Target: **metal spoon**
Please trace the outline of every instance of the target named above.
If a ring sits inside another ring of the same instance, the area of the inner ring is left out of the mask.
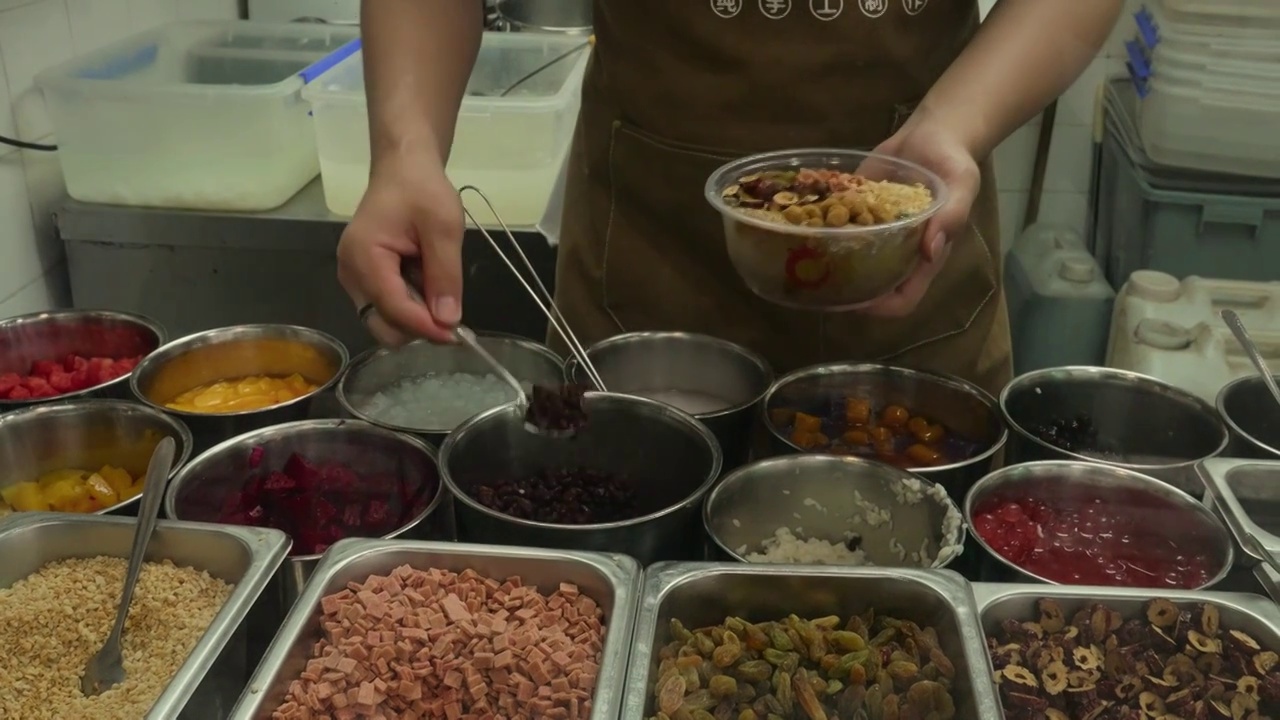
[[[166,436],[157,444],[146,471],[134,538],[116,619],[111,631],[101,650],[89,661],[82,676],[81,687],[84,696],[95,696],[122,682],[125,677],[121,649],[121,638],[149,539],[153,532],[164,491],[165,481],[171,469],[176,447],[174,440]]]
[[[454,328],[454,337],[483,360],[497,376],[516,391],[521,414],[526,413],[531,400],[521,384],[509,371],[480,344],[476,335],[469,327],[459,324]],[[408,294],[415,302],[425,303],[422,294],[418,289],[421,285],[421,270],[414,262],[402,262],[401,273]],[[564,439],[574,437],[577,433],[572,430],[553,430],[541,427],[526,421],[523,426],[529,432],[551,438]],[[579,362],[585,361],[584,368],[599,388],[604,391],[603,383],[583,351]],[[557,327],[555,317],[545,307],[543,308],[552,324]],[[508,265],[520,280],[524,282],[511,262],[503,256]],[[501,248],[490,238],[490,243],[501,256]],[[526,283],[525,285],[537,302],[538,297]],[[531,265],[526,257],[525,262],[532,269]],[[517,244],[516,249],[520,252]]]
[[[455,327],[455,334],[461,343],[465,345],[487,363],[497,376],[513,388],[517,394],[520,412],[526,413],[531,400],[521,384],[509,371],[480,344],[476,335],[471,329],[462,325]],[[524,425],[525,429],[530,432],[552,438],[561,439],[572,437],[576,433],[571,430],[556,430],[540,427],[525,420]]]
[[[1249,335],[1244,325],[1236,312],[1230,309],[1225,309],[1220,312],[1222,318],[1246,353],[1276,402],[1280,406],[1280,389],[1259,350]]]
[[[522,407],[527,407],[529,399],[521,383],[479,343],[477,336],[471,329],[462,325],[455,327],[455,334],[461,343],[484,360],[495,374],[514,389],[520,401]]]

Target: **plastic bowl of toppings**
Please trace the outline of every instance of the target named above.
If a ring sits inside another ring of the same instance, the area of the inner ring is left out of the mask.
[[[0,492],[0,515],[16,512],[49,511],[81,513],[131,513],[143,488],[145,471],[155,447],[164,436],[173,438],[177,447],[173,472],[180,468],[193,451],[190,431],[177,419],[141,404],[117,400],[92,398],[37,405],[0,415]]]
[[[443,345],[417,341],[397,348],[373,349],[357,357],[337,385],[336,395],[344,411],[355,417],[389,429],[419,435],[438,447],[448,433],[462,422],[479,413],[516,400],[514,390],[494,373],[484,360],[464,345]],[[484,348],[530,390],[533,385],[555,385],[563,381],[564,370],[562,360],[545,346],[517,337],[481,334],[476,338]]]
[[[160,410],[180,417],[191,429],[198,452],[253,429],[307,418],[311,398],[335,385],[348,360],[346,348],[332,336],[312,329],[288,325],[262,324],[229,327],[205,331],[166,344],[141,362],[131,378],[132,391],[139,399]]]
[[[986,586],[974,591],[982,605],[982,622],[999,692],[1008,718],[1042,717],[1048,720],[1071,720],[1075,718],[1204,718],[1225,720],[1276,717],[1280,712],[1280,632],[1280,615],[1273,600],[1253,594],[1165,591],[1154,597],[1150,591],[1110,591],[1100,595],[1096,588],[1028,588],[1013,586]]]
[[[823,364],[804,368],[778,379],[763,400],[766,424],[775,451],[782,453],[808,452],[863,457],[912,471],[942,485],[958,504],[971,485],[992,469],[1007,436],[995,399],[976,386],[955,378],[882,364]]]
[[[327,718],[517,718],[599,720],[618,718],[637,601],[640,569],[634,560],[616,555],[447,543],[349,540],[336,544],[289,615],[234,710],[227,717],[236,720]],[[357,614],[363,632],[346,631]]]
[[[1121,468],[1074,461],[1042,461],[1006,467],[987,476],[972,488],[964,504],[966,521],[981,545],[1002,564],[1023,577],[1056,584],[1154,588],[1200,589],[1210,587],[1225,577],[1233,562],[1234,546],[1226,528],[1213,512],[1186,494],[1154,478]]]
[[[777,304],[808,310],[842,311],[855,309],[892,291],[918,263],[924,226],[946,201],[947,191],[941,179],[921,166],[884,155],[841,149],[798,149],[757,154],[731,162],[712,172],[705,185],[706,200],[722,215],[728,256],[745,283],[756,294]]]
[[[0,614],[5,652],[0,653],[0,717],[17,720],[139,720],[143,718],[224,718],[244,686],[245,666],[250,660],[244,623],[287,552],[288,539],[276,531],[158,521],[133,596],[121,644],[125,676],[120,684],[94,697],[85,697],[79,684],[88,660],[101,649],[115,619],[136,523],[130,518],[28,512],[0,523]]]
[[[691,414],[711,430],[721,445],[725,468],[737,467],[748,459],[752,432],[761,399],[775,378],[771,367],[761,356],[737,344],[706,335],[678,332],[634,332],[608,338],[587,349],[587,354],[609,391],[634,395],[664,402]],[[583,369],[571,358],[566,364],[566,375],[571,382],[585,386],[592,386]]]
[[[434,450],[418,439],[355,420],[305,420],[262,429],[229,440],[197,456],[172,479],[165,500],[166,515],[175,519],[274,528],[286,532],[293,540],[289,562],[288,599],[294,599],[322,554],[334,543],[345,538],[411,537],[421,539],[452,539],[452,525],[439,480]]]
[[[89,396],[129,398],[129,375],[145,356],[164,343],[166,334],[159,324],[143,316],[120,312],[81,310],[61,310],[23,315],[0,321],[0,401],[0,412],[56,399],[71,399]]]
[[[1153,378],[1128,371],[1096,367],[1060,367],[1031,372],[1014,379],[1000,394],[1000,407],[1012,434],[1005,460],[1008,464],[1051,459],[1085,460],[1125,468],[1157,478],[1197,497],[1203,496],[1205,488],[1195,469],[1197,462],[1222,454],[1229,444],[1229,433],[1214,407],[1193,394]]]
[[[459,426],[441,445],[440,462],[444,481],[452,495],[461,541],[625,553],[644,562],[700,556],[704,548],[700,511],[703,498],[719,475],[722,462],[719,445],[709,430],[690,415],[664,403],[633,396],[608,393],[586,393],[582,406],[586,413],[585,424],[568,440],[528,431],[523,408],[513,402],[478,415]]]
[[[888,465],[853,458],[818,455],[793,455],[753,462],[725,476],[708,495],[703,514],[706,531],[723,555],[737,561],[768,563],[939,568],[948,566],[962,552],[965,536],[961,513],[941,486]]]

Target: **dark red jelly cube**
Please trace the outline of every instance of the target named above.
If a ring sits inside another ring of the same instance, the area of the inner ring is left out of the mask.
[[[297,453],[292,453],[283,467],[283,473],[296,480],[299,487],[305,489],[314,489],[321,486],[322,472]]]
[[[348,530],[355,530],[361,527],[362,516],[361,507],[355,504],[348,504],[343,510],[341,525]]]
[[[294,477],[279,471],[268,473],[267,479],[263,485],[263,490],[270,492],[285,492],[299,489],[299,482]]]

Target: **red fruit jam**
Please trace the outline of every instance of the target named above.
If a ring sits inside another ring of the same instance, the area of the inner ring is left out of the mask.
[[[98,357],[86,357],[73,354],[57,360],[50,359],[34,361],[28,375],[24,376],[14,373],[0,374],[0,400],[25,400],[54,397],[95,387],[130,373],[142,359],[141,355],[122,358]]]
[[[248,465],[255,473],[248,477],[238,491],[226,494],[224,484],[211,482],[185,492],[180,501],[179,515],[186,519],[279,529],[289,534],[294,541],[290,556],[321,554],[332,544],[347,537],[382,537],[405,526],[425,510],[436,494],[438,481],[435,475],[413,477],[410,473],[382,474],[360,474],[343,463],[313,463],[294,452],[279,470],[261,469],[264,453],[261,447],[249,451]]]
[[[1194,513],[1149,493],[1134,492],[1054,498],[1051,507],[1042,501],[1000,497],[985,503],[974,516],[973,528],[977,535],[1006,560],[1040,577],[1062,584],[1187,589],[1203,586],[1220,568],[1220,560],[1205,550],[1212,546],[1203,523]]]

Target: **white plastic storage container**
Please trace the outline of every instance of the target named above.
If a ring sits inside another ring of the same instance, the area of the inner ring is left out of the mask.
[[[508,225],[532,227],[541,220],[571,138],[580,101],[581,83],[590,48],[584,38],[559,34],[486,32],[461,110],[446,173],[455,186],[473,185],[484,191]],[[370,160],[362,54],[358,53],[332,68],[303,91],[313,110],[326,203],[332,212],[346,216],[352,215],[366,189]],[[470,205],[481,223],[490,222],[488,210]]]
[[[1094,254],[1101,261],[1112,286],[1122,284],[1135,270],[1155,269],[1181,278],[1197,274],[1241,280],[1264,281],[1276,278],[1275,268],[1280,266],[1280,195],[1246,195],[1238,183],[1221,184],[1218,176],[1205,175],[1194,191],[1190,188],[1174,191],[1154,186],[1151,169],[1138,166],[1117,137],[1117,129],[1109,122],[1105,129],[1096,183],[1093,236],[1095,240]],[[1266,184],[1254,181],[1253,185],[1260,188]]]
[[[175,22],[133,37],[40,73],[35,82],[43,90],[59,147],[58,153],[69,194],[83,202],[209,210],[258,211],[280,206],[317,175],[318,169],[313,129],[300,94],[305,82],[300,73],[333,54],[358,37],[357,29],[311,24],[266,24],[237,21]]]
[[[1249,91],[1244,83],[1236,84],[1233,89],[1224,82],[1215,90],[1190,86],[1159,75],[1151,79],[1149,92],[1139,108],[1139,132],[1146,150],[1153,160],[1167,165],[1265,177],[1280,177],[1280,146],[1276,146],[1274,131],[1280,120],[1280,86],[1270,95]]]
[[[1269,25],[1280,27],[1280,5],[1273,0],[1160,0],[1171,15],[1184,21],[1246,24],[1255,26],[1260,25],[1264,26]]]
[[[1134,16],[1138,29],[1138,41],[1130,45],[1132,69],[1146,95],[1138,110],[1138,132],[1147,153],[1158,163],[1195,169],[1280,178],[1280,151],[1273,142],[1273,129],[1280,120],[1280,81],[1274,72],[1280,53],[1280,4],[1268,0],[1269,8],[1246,1],[1207,4],[1196,0],[1153,0]],[[1136,55],[1145,47],[1145,58]]]
[[[1194,393],[1212,403],[1224,384],[1255,371],[1218,315],[1222,309],[1232,308],[1239,314],[1270,363],[1280,361],[1280,282],[1252,282],[1192,277],[1179,280],[1165,273],[1144,270],[1134,273],[1117,294],[1107,354],[1107,366],[1149,374]]]
[[[1111,350],[1108,366],[1133,371],[1154,377],[1186,390],[1213,404],[1219,390],[1230,381],[1256,373],[1229,331],[1221,324],[1198,323],[1190,326],[1150,318],[1141,321],[1132,334],[1119,337]],[[1251,335],[1270,364],[1280,363],[1280,333],[1250,330]]]
[[[1100,365],[1104,360],[1113,301],[1115,294],[1079,234],[1068,228],[1046,225],[1032,225],[1020,236],[1011,250],[1005,265],[1006,290],[1012,334],[1015,372],[1020,374],[1048,367],[1075,365]]]
[[[1180,280],[1170,274],[1149,270],[1141,270],[1133,273],[1117,294],[1114,313],[1112,317],[1108,356],[1110,362],[1129,337],[1134,337],[1139,324],[1148,321],[1157,321],[1190,328],[1202,323],[1214,327],[1221,327],[1220,311],[1230,308],[1237,312],[1251,332],[1265,331],[1280,334],[1280,282],[1255,282],[1190,276]]]

